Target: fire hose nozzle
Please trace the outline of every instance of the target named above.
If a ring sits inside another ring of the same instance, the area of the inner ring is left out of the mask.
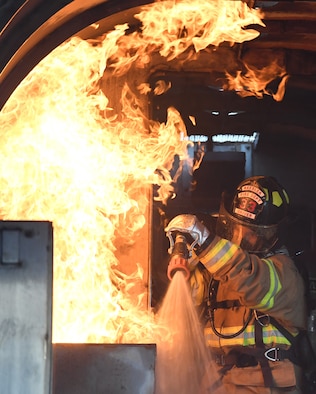
[[[190,272],[188,267],[188,263],[189,253],[187,245],[187,241],[184,235],[178,234],[175,239],[175,241],[168,267],[167,274],[170,281],[174,275],[176,271],[181,271],[185,274],[185,279],[188,280],[190,276]]]

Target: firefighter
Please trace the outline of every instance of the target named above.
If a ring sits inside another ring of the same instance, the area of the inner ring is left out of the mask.
[[[192,296],[197,306],[203,310],[205,338],[221,380],[221,392],[246,394],[251,393],[273,394],[284,393],[302,393],[300,386],[301,367],[300,360],[295,359],[291,337],[297,337],[300,331],[306,329],[306,312],[304,294],[304,283],[286,248],[281,243],[280,235],[286,223],[289,205],[289,199],[285,190],[273,177],[263,176],[255,176],[247,179],[240,183],[231,199],[223,197],[216,225],[216,231],[212,232],[194,215],[188,214],[179,215],[172,219],[165,230],[168,234],[184,234],[188,244],[193,245],[188,263]],[[205,392],[217,393],[215,386],[206,388]]]

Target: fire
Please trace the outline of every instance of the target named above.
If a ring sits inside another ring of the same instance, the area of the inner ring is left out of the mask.
[[[249,8],[243,1],[160,1],[144,7],[136,17],[142,22],[141,31],[127,34],[128,24],[121,25],[96,40],[86,41],[74,36],[41,61],[15,91],[1,113],[1,216],[3,220],[48,220],[54,223],[54,269],[53,342],[154,342],[155,320],[148,305],[148,235],[150,231],[150,202],[155,199],[165,203],[174,193],[170,172],[176,155],[182,163],[189,162],[193,169],[197,164],[189,161],[185,126],[176,108],[169,108],[167,123],[159,123],[148,120],[147,95],[151,90],[147,83],[152,55],[158,54],[168,61],[181,57],[188,59],[211,45],[216,46],[225,41],[231,44],[255,38],[259,34],[255,30],[244,28],[250,24],[262,24],[259,12]],[[120,77],[120,83],[114,90],[119,99],[113,104],[113,89],[107,93],[107,80]],[[140,76],[136,86],[131,86],[131,75],[136,71]],[[158,85],[153,93],[161,94],[171,86]],[[157,185],[157,193],[153,196],[152,185]]]
[[[261,98],[265,95],[271,95],[275,101],[282,101],[284,96],[286,83],[290,76],[286,72],[284,67],[275,61],[273,61],[267,66],[260,69],[253,67],[251,67],[245,64],[246,71],[243,75],[241,71],[237,71],[236,77],[227,74],[228,83],[227,88],[237,91],[241,97],[254,96]],[[275,93],[267,88],[268,84],[276,79],[276,77],[280,78],[280,82]]]
[[[122,244],[127,250],[132,247],[145,229],[149,201],[153,197],[164,202],[172,191],[170,171],[175,155],[185,160],[188,141],[180,140],[180,132],[185,133],[180,117],[175,109],[170,109],[168,121],[164,124],[151,123],[149,130],[144,124],[144,115],[137,106],[135,97],[125,84],[122,91],[120,121],[108,105],[108,99],[97,87],[100,76],[97,71],[104,55],[104,48],[74,38],[53,52],[39,64],[19,86],[1,114],[2,135],[1,154],[1,215],[4,220],[48,220],[54,223],[54,296],[53,329],[55,342],[135,342],[152,341],[152,334],[149,329],[152,316],[148,312],[147,279],[139,261],[140,257],[131,255],[134,261],[123,268],[116,254],[121,254]],[[158,194],[152,197],[152,184],[159,185]],[[143,241],[144,255],[147,247]],[[135,296],[141,290],[142,294]]]
[[[135,17],[141,21],[142,25],[141,34],[136,32],[128,36],[121,36],[120,50],[113,54],[113,65],[118,73],[125,73],[128,67],[133,64],[141,68],[150,63],[150,55],[158,52],[161,56],[169,61],[179,57],[184,54],[187,58],[205,49],[210,45],[216,47],[224,42],[232,44],[255,39],[259,34],[257,30],[245,27],[254,24],[264,26],[260,10],[250,9],[244,1],[200,0],[186,0],[172,1],[158,1],[143,8]],[[128,26],[118,26],[111,36],[118,34]]]

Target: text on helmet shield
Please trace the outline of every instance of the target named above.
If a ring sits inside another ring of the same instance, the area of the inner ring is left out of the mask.
[[[254,200],[259,205],[263,203],[263,200],[257,195],[251,192],[245,191],[247,192],[242,192],[238,193],[238,198],[246,198]]]
[[[254,186],[250,185],[243,185],[241,189],[244,191],[251,191],[257,194],[258,196],[263,197],[265,196],[264,192],[258,188]]]
[[[256,217],[256,215],[247,211],[245,211],[239,208],[235,208],[234,211],[237,214],[254,220]]]

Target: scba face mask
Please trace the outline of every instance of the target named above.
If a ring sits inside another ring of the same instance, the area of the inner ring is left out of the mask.
[[[246,223],[232,216],[225,208],[224,204],[222,202],[217,221],[216,230],[217,235],[230,241],[240,246],[242,249],[252,253],[265,253],[271,249],[276,243],[278,239],[277,235],[278,231],[278,225],[262,226]]]

